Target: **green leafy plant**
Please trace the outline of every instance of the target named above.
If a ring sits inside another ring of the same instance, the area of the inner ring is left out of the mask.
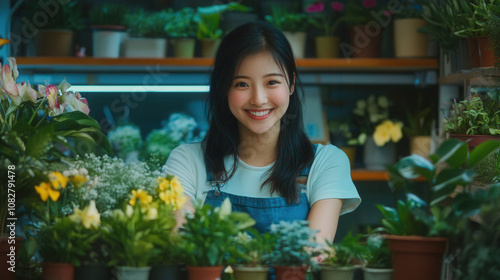
[[[319,246],[316,242],[315,235],[317,231],[311,229],[306,221],[297,220],[297,221],[288,222],[282,221],[278,224],[272,224],[270,228],[270,233],[278,236],[271,256],[271,262],[273,265],[286,266],[316,266],[316,262],[312,262],[312,258],[319,255],[319,251],[313,250]]]
[[[158,12],[153,13],[149,13],[143,10],[137,10],[136,12],[130,13],[126,15],[126,20],[129,32],[131,37],[146,38],[164,38],[168,35],[165,30],[165,27],[172,19],[173,10],[166,10]]]
[[[323,261],[323,265],[336,266],[353,266],[355,260],[361,259],[363,251],[363,247],[361,241],[362,234],[353,235],[350,231],[341,241],[340,243],[333,243],[327,242],[329,248],[325,252],[327,256]]]
[[[270,266],[270,259],[276,240],[277,236],[267,233],[260,233],[254,229],[250,229],[245,232],[240,232],[235,238],[237,248],[234,255],[229,262],[234,264],[253,267]],[[250,235],[246,232],[252,233]]]
[[[488,18],[488,22],[485,27],[485,31],[489,38],[489,42],[493,50],[495,58],[495,66],[500,68],[500,5],[496,5],[498,6],[493,7],[491,13]]]
[[[344,9],[344,5],[337,1],[330,4],[331,9],[325,9],[325,5],[323,2],[317,1],[308,6],[306,9],[307,12],[316,16],[316,17],[312,19],[312,25],[321,30],[323,36],[332,36],[337,29],[339,25],[343,19],[340,14]]]
[[[182,235],[182,246],[185,253],[185,263],[194,266],[218,266],[225,265],[229,256],[235,254],[236,248],[234,238],[239,233],[255,224],[255,220],[252,219],[249,214],[241,212],[232,212],[230,200],[226,199],[220,207],[214,207],[208,204],[195,206],[195,214],[186,213],[186,222],[184,226],[185,230]]]
[[[456,139],[448,139],[439,146],[435,154],[430,155],[428,160],[418,155],[411,155],[400,160],[394,165],[387,168],[391,178],[389,184],[394,193],[401,191],[407,194],[406,201],[396,199],[396,208],[377,205],[383,216],[382,224],[386,232],[393,235],[451,236],[464,227],[466,221],[478,206],[470,202],[471,191],[467,188],[474,179],[475,172],[472,168],[491,154],[500,148],[500,141],[487,141],[479,145],[470,154],[466,143]],[[426,188],[422,189],[414,180],[421,176],[426,182]],[[457,192],[451,205],[441,203],[449,197]],[[460,191],[461,186],[466,186],[465,190]]]
[[[126,16],[129,12],[129,8],[125,5],[119,4],[111,4],[105,3],[107,4],[101,4],[96,6],[89,11],[89,17],[91,25],[99,26],[100,25],[106,25],[125,26],[127,22],[126,20]]]
[[[424,94],[419,94],[416,102],[416,106],[411,109],[407,109],[406,114],[407,120],[406,124],[403,128],[404,134],[409,137],[418,136],[430,136],[432,132],[432,126],[434,119],[433,113],[435,110],[435,106],[434,102],[429,102],[429,100],[425,100]]]
[[[196,35],[198,25],[195,21],[195,9],[188,7],[186,7],[178,11],[174,12],[172,19],[164,26],[165,30],[170,37],[179,38],[194,38]]]
[[[376,21],[373,15],[380,13],[380,9],[376,0],[356,0],[354,1],[348,1],[345,7],[344,14],[344,20],[347,24],[351,26],[360,25],[366,24],[371,21]]]
[[[271,15],[266,15],[265,20],[272,24],[277,28],[282,31],[295,32],[302,32],[307,30],[307,28],[311,26],[312,20],[307,14],[295,12],[290,7],[286,7],[275,5],[271,5]]]
[[[52,10],[46,18],[47,23],[42,26],[43,29],[59,29],[80,30],[84,28],[83,20],[82,15],[82,9],[80,1],[74,0],[70,0],[53,3],[58,6],[54,13]],[[44,3],[36,0],[29,0],[25,2],[25,9],[27,12],[29,18],[33,19],[37,16],[40,11],[45,11],[46,7],[41,5]],[[27,28],[31,28],[29,24]]]
[[[462,29],[456,31],[455,34],[460,37],[468,38],[482,36],[486,36],[485,28],[488,24],[489,19],[491,18],[492,12],[494,7],[499,5],[500,1],[496,0],[475,0],[471,1],[465,0],[459,0],[460,3],[467,19],[466,24]]]
[[[363,247],[362,254],[363,265],[370,268],[391,268],[392,266],[391,254],[388,246],[387,241],[381,234],[375,233],[369,233],[365,243]]]
[[[197,12],[194,19],[198,25],[196,34],[198,39],[217,39],[222,37],[223,33],[222,29],[220,27],[221,14],[227,11],[233,11],[246,12],[250,11],[250,8],[241,4],[237,2],[231,2],[227,4],[216,5],[205,7],[198,7]]]
[[[332,120],[328,121],[328,129],[330,133],[330,140],[332,144],[338,146],[336,147],[341,147],[359,145],[365,141],[365,139],[361,139],[354,137],[349,121],[340,119],[342,120]]]
[[[470,100],[464,100],[453,104],[451,114],[449,118],[445,120],[445,132],[452,134],[481,135],[500,135],[500,103],[498,99],[499,95],[498,92],[490,91],[484,98],[474,97]]]
[[[497,264],[500,260],[498,252],[500,249],[500,218],[498,214],[500,211],[500,184],[490,185],[488,190],[478,190],[473,197],[473,201],[479,206],[479,212],[474,221],[469,221],[468,227],[465,227],[465,236],[460,244],[464,250],[457,256],[458,258],[456,269],[456,279],[496,279],[500,277],[500,269]]]

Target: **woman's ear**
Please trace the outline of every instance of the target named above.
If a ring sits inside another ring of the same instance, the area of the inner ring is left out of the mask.
[[[293,81],[290,88],[290,95],[292,95],[295,89],[296,74],[294,72],[293,74]]]

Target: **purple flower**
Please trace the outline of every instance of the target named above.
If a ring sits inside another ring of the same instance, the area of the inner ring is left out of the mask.
[[[322,12],[324,9],[324,4],[321,2],[314,2],[314,3],[307,7],[306,10],[306,11],[311,13]]]
[[[367,9],[375,7],[377,3],[376,4],[376,0],[363,0],[362,5],[363,3],[363,6]]]
[[[332,9],[335,11],[343,11],[344,7],[344,4],[340,2],[333,2],[332,5]]]

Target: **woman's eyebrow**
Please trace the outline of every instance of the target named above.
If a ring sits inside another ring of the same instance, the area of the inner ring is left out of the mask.
[[[270,73],[265,75],[264,76],[264,77],[277,76],[284,77],[284,75],[280,73]],[[237,76],[233,77],[233,80],[238,79],[250,79],[250,77],[241,75],[239,76]]]

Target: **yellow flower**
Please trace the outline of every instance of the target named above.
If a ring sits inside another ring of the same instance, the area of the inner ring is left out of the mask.
[[[394,142],[398,142],[402,137],[402,123],[398,122],[399,123],[394,124],[390,130],[391,140]]]
[[[141,202],[141,206],[144,207],[148,205],[148,204],[152,202],[152,196],[149,195],[148,192],[141,189],[136,190],[132,190],[132,197],[129,202],[130,205],[135,206],[136,201],[138,200]]]
[[[386,125],[382,124],[381,124],[377,126],[373,135],[373,137],[374,141],[377,146],[381,146],[385,145],[389,140],[390,142],[390,137],[389,130]]]
[[[95,205],[95,202],[92,200],[88,206],[83,209],[85,210],[81,210],[77,208],[74,209],[74,214],[73,214],[69,216],[70,220],[76,223],[81,223],[85,228],[89,229],[93,228],[95,229],[99,227],[100,223],[100,215]]]
[[[85,176],[81,175],[72,175],[74,176],[70,176],[69,179],[74,186],[78,187],[80,186],[87,181],[87,178]]]
[[[161,177],[158,177],[157,180],[159,184],[159,187],[158,187],[161,191],[166,190],[169,186],[170,182],[165,178]]]
[[[35,186],[35,189],[38,194],[39,194],[42,201],[47,201],[48,197],[50,197],[52,201],[57,201],[60,195],[60,192],[56,190],[52,189],[51,184],[44,182],[42,182],[39,186]]]
[[[170,182],[170,186],[172,190],[175,194],[179,195],[183,194],[183,188],[180,182],[177,177],[174,177]]]
[[[49,179],[54,189],[65,188],[67,184],[68,180],[69,179],[60,172],[50,172],[48,176]]]

